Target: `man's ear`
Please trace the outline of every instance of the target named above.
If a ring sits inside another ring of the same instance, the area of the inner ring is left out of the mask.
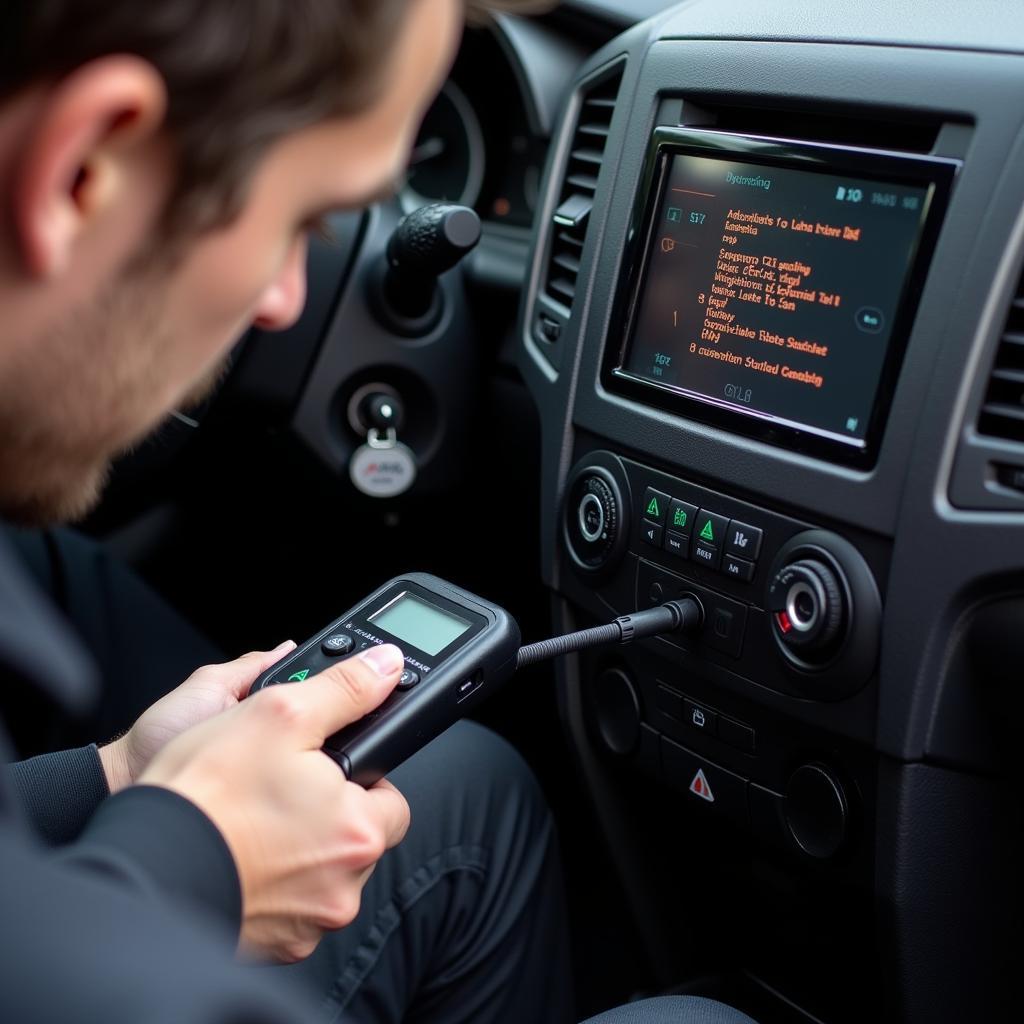
[[[166,90],[162,77],[150,63],[132,56],[110,56],[83,65],[48,89],[37,119],[32,124],[15,167],[13,194],[15,231],[25,269],[36,278],[48,278],[60,273],[69,263],[74,246],[85,231],[115,201],[126,186],[124,173],[139,147],[150,144],[161,129],[166,108]]]

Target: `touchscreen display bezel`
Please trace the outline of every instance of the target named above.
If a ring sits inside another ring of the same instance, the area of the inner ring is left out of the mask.
[[[959,162],[952,159],[802,142],[701,129],[658,127],[653,133],[633,211],[625,254],[623,280],[613,308],[611,339],[622,339],[607,345],[602,368],[602,384],[608,391],[674,413],[797,452],[868,470],[875,464],[926,273]],[[781,423],[755,411],[738,408],[717,399],[656,382],[625,369],[646,280],[652,237],[675,155],[691,155],[834,175],[854,175],[874,181],[928,188],[918,240],[913,249],[863,443],[853,444],[821,436],[809,426],[805,429]]]

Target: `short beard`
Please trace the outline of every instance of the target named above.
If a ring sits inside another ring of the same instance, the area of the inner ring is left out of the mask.
[[[97,467],[93,477],[82,477],[73,488],[65,486],[48,491],[40,487],[22,496],[7,494],[6,487],[0,497],[2,504],[0,508],[6,521],[16,526],[28,528],[40,528],[62,523],[73,523],[83,518],[98,505],[110,477],[110,461]]]
[[[187,391],[179,404],[178,411],[185,412],[191,411],[200,406],[217,391],[227,376],[233,360],[231,353],[227,353],[220,362],[209,370],[194,384]]]
[[[150,431],[154,425],[151,409],[162,389],[159,362],[161,347],[169,343],[161,331],[161,275],[142,261],[127,269],[109,290],[83,309],[73,311],[64,321],[44,330],[26,344],[13,343],[0,379],[0,514],[16,524],[36,526],[75,521],[95,507],[109,478],[112,460]]]

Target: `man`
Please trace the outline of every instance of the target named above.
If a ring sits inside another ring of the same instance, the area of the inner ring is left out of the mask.
[[[4,864],[0,1014],[5,1020],[202,1021],[568,1020],[565,949],[552,824],[528,772],[511,750],[475,726],[457,728],[386,781],[366,790],[349,783],[320,749],[325,737],[375,708],[394,688],[403,661],[397,647],[379,647],[302,683],[241,700],[254,678],[288,647],[200,668],[116,740],[14,765],[0,801],[0,863]],[[22,525],[71,521],[95,505],[112,459],[215,380],[229,347],[247,326],[284,329],[303,308],[306,233],[325,211],[367,204],[400,173],[421,115],[450,64],[464,12],[459,0],[160,0],[137,6],[102,0],[8,0],[0,17],[0,190],[7,214],[0,226],[0,511]],[[83,711],[93,686],[87,658],[58,615],[0,549],[0,677],[11,724],[44,715],[47,701]],[[740,1020],[701,1000],[651,1010]],[[294,963],[275,972],[234,966],[236,945],[245,959]],[[23,816],[50,845],[32,842]]]

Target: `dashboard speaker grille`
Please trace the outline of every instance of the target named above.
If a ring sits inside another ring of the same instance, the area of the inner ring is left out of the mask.
[[[623,75],[623,62],[620,63],[583,87],[579,110],[566,164],[558,204],[553,217],[544,290],[548,297],[570,313],[574,300],[581,257],[615,105]]]
[[[978,433],[1024,444],[1024,275],[1022,275],[1015,292],[999,344],[978,422]]]

